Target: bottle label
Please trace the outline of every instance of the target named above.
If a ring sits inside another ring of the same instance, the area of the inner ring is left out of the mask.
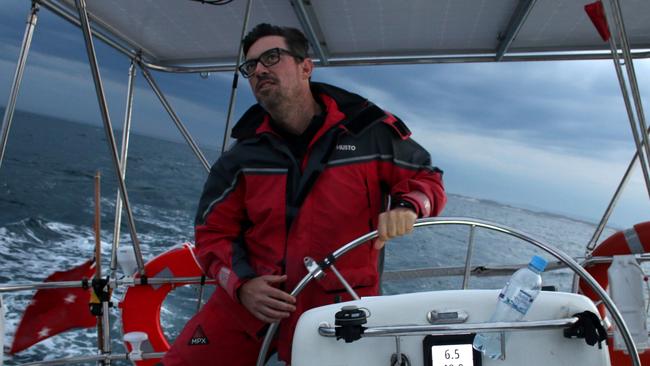
[[[514,309],[521,313],[523,315],[525,315],[530,307],[534,299],[533,296],[524,290],[520,290],[514,298],[506,298],[506,302]]]

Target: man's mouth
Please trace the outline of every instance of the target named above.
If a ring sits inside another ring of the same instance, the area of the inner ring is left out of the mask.
[[[258,90],[260,90],[265,87],[265,86],[274,84],[274,81],[269,79],[265,79],[258,82],[256,88]]]

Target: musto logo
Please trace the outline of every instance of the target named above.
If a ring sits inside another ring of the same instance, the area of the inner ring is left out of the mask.
[[[354,145],[336,145],[336,150],[349,151],[354,151],[356,150],[356,146]]]

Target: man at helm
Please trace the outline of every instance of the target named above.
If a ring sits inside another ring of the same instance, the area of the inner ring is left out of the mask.
[[[360,296],[378,295],[384,241],[410,232],[416,219],[440,214],[446,202],[441,170],[431,166],[430,154],[410,138],[410,131],[401,120],[358,95],[330,85],[311,81],[314,65],[308,54],[308,41],[298,29],[259,24],[243,40],[245,60],[239,67],[242,76],[247,78],[258,103],[252,106],[235,125],[231,135],[237,141],[212,167],[201,197],[196,218],[196,253],[206,274],[218,280],[219,286],[205,306],[188,323],[163,360],[164,365],[254,365],[269,323],[280,321],[279,332],[273,344],[281,359],[289,363],[293,331],[300,315],[309,308],[351,299],[342,285],[333,274],[310,283],[296,299],[289,294],[307,273],[303,259],[309,257],[320,262],[340,246],[372,230],[378,230],[379,238],[353,250],[337,262],[337,268]]]

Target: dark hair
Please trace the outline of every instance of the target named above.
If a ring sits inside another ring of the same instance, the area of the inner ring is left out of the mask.
[[[304,59],[308,57],[309,43],[304,34],[299,30],[295,28],[277,26],[266,23],[260,23],[247,33],[242,42],[243,46],[244,55],[246,55],[251,46],[259,39],[266,36],[280,36],[284,38],[287,44],[288,50],[292,52],[295,55]]]

